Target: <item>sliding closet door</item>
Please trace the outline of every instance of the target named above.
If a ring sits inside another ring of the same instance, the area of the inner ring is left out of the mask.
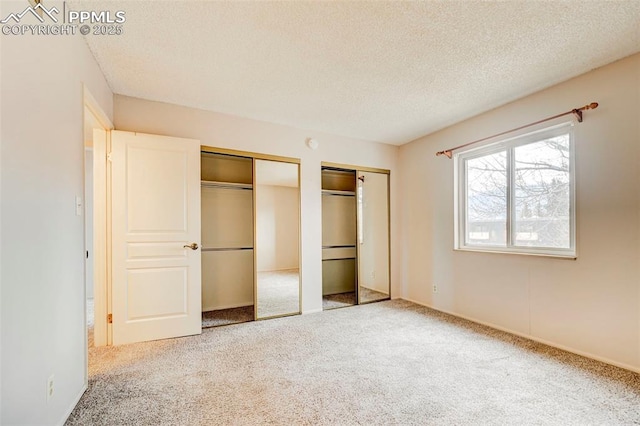
[[[261,319],[300,313],[300,259],[299,255],[300,235],[299,227],[300,209],[299,180],[299,165],[285,162],[254,159],[255,229],[256,312],[256,319]]]
[[[390,298],[389,249],[389,174],[358,171],[357,185],[358,239],[358,263],[359,303],[366,303]]]

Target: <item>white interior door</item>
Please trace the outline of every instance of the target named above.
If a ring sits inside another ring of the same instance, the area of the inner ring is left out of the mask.
[[[114,345],[197,334],[201,333],[201,259],[200,248],[200,141],[118,131],[112,131],[111,139],[112,183],[112,341]],[[186,246],[196,243],[198,248],[194,250]]]

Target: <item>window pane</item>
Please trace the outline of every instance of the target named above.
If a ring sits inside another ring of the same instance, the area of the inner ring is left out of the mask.
[[[489,155],[472,159],[466,160],[466,186],[467,190],[466,197],[467,206],[466,229],[466,245],[481,245],[506,246],[507,200],[507,181],[506,150]]]
[[[568,134],[514,148],[515,170],[515,227],[514,243],[518,246],[560,248],[570,248],[570,139]]]

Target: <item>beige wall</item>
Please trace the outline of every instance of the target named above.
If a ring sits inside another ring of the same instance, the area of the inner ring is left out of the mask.
[[[401,187],[402,295],[408,299],[639,371],[640,363],[640,115],[640,53],[402,146],[400,152]],[[583,105],[593,101],[601,103],[597,111],[586,111],[584,122],[576,126],[577,260],[453,251],[453,161],[443,157],[435,157],[435,152]],[[438,293],[432,293],[432,285],[438,285]]]
[[[258,272],[292,269],[298,268],[299,258],[299,206],[298,188],[272,185],[258,185],[254,188],[256,192],[256,251]]]
[[[1,51],[1,198],[1,314],[1,424],[51,425],[63,423],[84,390],[86,367],[86,334],[84,310],[84,217],[75,215],[75,196],[83,196],[83,81],[109,116],[112,110],[112,95],[82,36],[3,36]],[[52,373],[55,377],[55,394],[48,403],[46,397],[47,379]],[[2,2],[0,15],[25,8],[23,4]]]
[[[203,145],[298,158],[301,160],[301,222],[302,307],[304,313],[322,310],[321,217],[321,161],[380,168],[391,170],[392,266],[392,297],[399,295],[398,282],[399,261],[396,226],[397,208],[397,185],[394,177],[397,172],[397,159],[398,147],[390,145],[332,135],[218,113],[116,95],[114,99],[114,124],[117,130],[132,131],[199,139]],[[309,137],[319,140],[319,148],[313,151],[304,144]]]

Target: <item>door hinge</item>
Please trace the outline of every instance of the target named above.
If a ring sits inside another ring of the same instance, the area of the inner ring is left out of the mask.
[[[112,153],[108,153],[107,156],[107,160],[110,162],[112,162]]]
[[[107,322],[110,324],[114,323],[113,322],[113,318],[112,314],[108,314],[107,317]]]

